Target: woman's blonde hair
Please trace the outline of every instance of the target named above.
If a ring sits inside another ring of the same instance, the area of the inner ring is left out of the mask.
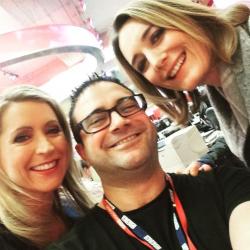
[[[132,18],[140,22],[143,22],[168,29],[175,29],[183,31],[199,42],[203,44],[212,51],[215,58],[226,63],[232,63],[232,57],[237,47],[237,36],[235,26],[239,25],[245,22],[249,16],[250,11],[248,7],[244,5],[237,5],[225,10],[219,10],[186,0],[133,0],[123,9],[116,15],[113,25],[114,30],[113,45],[114,51],[119,63],[137,87],[146,94],[149,99],[164,110],[174,119],[180,123],[184,123],[187,119],[187,101],[184,94],[180,91],[177,91],[156,87],[148,81],[129,64],[122,53],[119,46],[119,32],[127,21]]]
[[[52,109],[56,115],[57,118],[64,133],[70,149],[71,158],[68,170],[65,176],[61,187],[57,190],[55,192],[53,204],[54,212],[62,218],[66,217],[65,211],[62,205],[63,200],[66,200],[68,206],[74,209],[82,215],[89,210],[91,204],[84,189],[80,184],[80,178],[79,171],[74,162],[72,155],[72,145],[70,131],[65,117],[58,104],[44,92],[35,87],[27,85],[20,85],[9,89],[0,95],[0,134],[2,133],[1,118],[9,106],[13,103],[28,101],[47,103]],[[48,219],[46,220],[46,210],[44,214],[40,214],[35,210],[36,204],[39,204],[40,200],[34,197],[10,180],[3,170],[0,164],[0,223],[4,225],[10,232],[23,239],[28,240],[36,246],[38,247],[42,247],[49,243],[48,230],[49,223]]]

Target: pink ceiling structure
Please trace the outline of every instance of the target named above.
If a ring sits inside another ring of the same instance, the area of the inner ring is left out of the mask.
[[[9,32],[0,35],[0,92],[7,87],[18,84],[31,84],[39,86],[47,82],[55,76],[84,61],[86,54],[92,55],[96,60],[98,66],[102,65],[103,61],[100,45],[95,32],[91,32],[86,25],[86,21],[82,18],[83,10],[82,6],[83,2],[78,0],[68,1],[64,0],[42,1],[31,1],[27,0],[22,3],[20,1],[12,0],[7,1],[3,0],[0,4],[0,15],[5,15],[6,25],[9,25]]]
[[[94,56],[100,65],[103,61],[99,44],[94,35],[85,29],[79,27],[67,25],[46,25],[25,29],[0,35],[0,77],[1,89],[11,85],[26,83],[27,84],[41,85],[50,79],[54,76],[83,61],[86,53],[88,53]]]

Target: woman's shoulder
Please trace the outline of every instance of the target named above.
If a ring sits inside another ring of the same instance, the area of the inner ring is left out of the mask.
[[[247,32],[250,37],[250,16],[249,16],[247,21],[243,27]]]
[[[1,250],[19,250],[23,249],[28,250],[37,250],[39,249],[35,247],[30,243],[25,241],[19,238],[6,229],[3,225],[0,225],[0,242]]]
[[[241,25],[237,26],[238,33],[240,37],[241,40],[242,36],[244,40],[247,39],[245,38],[250,36],[250,15],[247,20],[243,23]]]
[[[250,33],[250,17],[249,15],[247,22],[246,27],[247,25],[248,33]]]

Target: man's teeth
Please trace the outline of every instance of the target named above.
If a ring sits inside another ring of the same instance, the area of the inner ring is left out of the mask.
[[[131,135],[133,136],[130,136],[122,140],[115,144],[115,146],[117,146],[128,142],[132,140],[137,136],[135,135]]]
[[[169,76],[172,78],[176,75],[179,70],[185,59],[185,55],[182,55],[178,60],[172,71],[171,71]]]
[[[37,166],[33,167],[32,166],[32,170],[47,170],[52,168],[55,167],[56,163],[56,161],[53,161],[53,162]]]

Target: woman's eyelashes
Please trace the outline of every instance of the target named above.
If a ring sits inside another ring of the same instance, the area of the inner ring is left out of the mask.
[[[47,133],[52,135],[56,135],[60,133],[62,131],[60,126],[58,125],[52,125],[54,126],[49,126],[47,129]]]
[[[31,136],[27,133],[23,133],[16,135],[14,138],[14,143],[21,143],[25,142],[30,139]]]
[[[144,56],[143,58],[140,58],[142,59],[138,62],[137,66],[137,70],[141,73],[143,73],[144,72],[146,68],[147,60]]]
[[[13,142],[18,144],[20,143],[24,143],[30,140],[35,136],[36,136],[36,132],[31,130],[27,130],[29,131],[23,131],[19,133],[14,137]],[[61,125],[50,125],[45,127],[43,132],[42,132],[44,136],[57,136],[61,134],[62,130],[60,126]]]
[[[156,28],[156,30],[152,32],[152,33],[149,38],[150,39],[150,43],[153,45],[158,42],[161,38],[163,34],[165,31],[165,29],[163,28]]]
[[[150,45],[154,45],[161,40],[162,37],[165,31],[165,29],[163,28],[157,28],[157,26],[149,36],[148,39]],[[144,73],[146,71],[147,65],[147,58],[145,57],[141,57],[138,61],[137,65],[137,69],[140,73]]]

